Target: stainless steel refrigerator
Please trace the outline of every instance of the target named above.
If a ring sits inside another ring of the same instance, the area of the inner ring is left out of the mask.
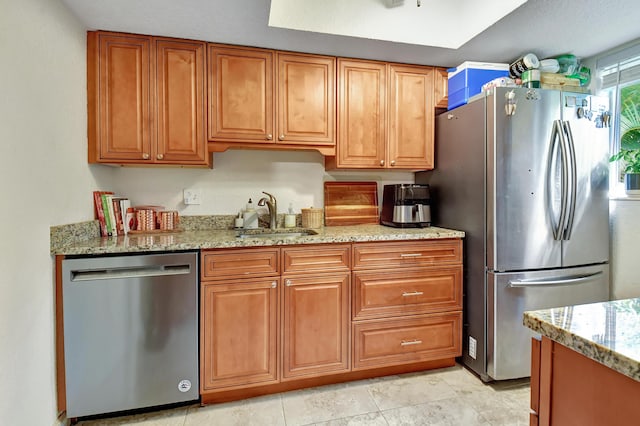
[[[519,88],[497,88],[492,92],[437,117],[436,126],[436,162],[434,171],[416,173],[416,183],[430,183],[434,225],[465,230],[463,362],[487,381],[526,377],[530,375],[530,338],[534,335],[521,324],[523,311],[609,300],[608,157],[608,100],[587,95],[551,90]]]

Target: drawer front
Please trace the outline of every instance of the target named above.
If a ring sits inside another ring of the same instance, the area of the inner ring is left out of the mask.
[[[425,268],[387,272],[383,271],[362,271],[353,273],[353,319],[356,320],[427,313],[462,310],[462,266],[446,268]]]
[[[440,265],[444,263],[462,263],[462,240],[457,240],[442,240],[391,242],[361,243],[353,245],[353,269],[383,268],[396,267],[409,267],[433,265]]]
[[[329,246],[312,246],[285,248],[282,249],[283,264],[282,269],[284,273],[292,273],[316,271],[326,272],[347,271],[350,269],[350,245],[331,245]]]
[[[263,249],[244,249],[238,250],[228,249],[203,251],[201,260],[201,280],[208,280],[225,279],[231,277],[241,278],[242,277],[251,277],[279,275],[279,248],[265,248]]]
[[[461,355],[462,312],[448,313],[390,320],[375,320],[358,322],[353,324],[354,348],[354,359],[353,366],[354,370],[456,357]]]

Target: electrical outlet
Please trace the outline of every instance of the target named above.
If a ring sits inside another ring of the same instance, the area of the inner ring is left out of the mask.
[[[202,201],[202,189],[183,189],[183,201],[185,205],[200,205]]]
[[[471,358],[476,359],[477,353],[476,355],[477,345],[477,341],[473,337],[469,336],[468,343],[468,353]]]

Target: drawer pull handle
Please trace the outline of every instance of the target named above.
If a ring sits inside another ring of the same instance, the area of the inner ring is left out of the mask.
[[[271,284],[271,288],[276,288],[277,286],[277,282],[275,281],[274,280]]]
[[[420,253],[403,253],[399,255],[401,256],[399,257],[404,258],[409,258],[420,257],[423,255]]]
[[[420,340],[415,339],[413,340],[402,340],[400,345],[403,346],[418,345],[422,343],[422,341]]]
[[[293,285],[292,280],[288,279],[285,280],[285,285],[287,286],[291,286]]]
[[[423,295],[423,292],[419,291],[416,291],[412,292],[403,292],[402,296],[404,297],[417,296]]]

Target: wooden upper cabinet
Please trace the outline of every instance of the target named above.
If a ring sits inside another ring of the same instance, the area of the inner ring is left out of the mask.
[[[209,45],[209,139],[229,141],[239,140],[255,143],[274,143],[273,130],[274,115],[273,108],[273,52],[269,50],[233,48],[216,45]]]
[[[436,108],[448,108],[448,73],[446,69],[442,68],[434,68],[434,100]]]
[[[433,167],[433,123],[434,119],[433,82],[433,67],[407,66],[379,62],[338,59],[338,129],[339,139],[337,144],[335,161],[331,158],[326,163],[329,168],[372,168],[429,169]]]
[[[208,165],[208,159],[204,129],[204,43],[107,32],[88,32],[87,59],[89,163],[131,164]]]
[[[281,53],[263,49],[235,48],[211,44],[209,50],[209,138],[213,143],[212,147],[214,151],[224,150],[232,146],[281,148],[286,146],[295,147],[315,147],[321,150],[328,149],[333,153],[335,142],[335,58],[314,55]]]
[[[278,143],[335,145],[335,58],[297,54],[278,53],[277,108]]]
[[[388,156],[389,166],[398,168],[413,169],[432,169],[434,164],[434,114],[433,91],[433,67],[411,67],[392,64],[389,68],[389,109]]]
[[[88,78],[89,162],[111,162],[128,161],[151,162],[151,117],[151,37],[111,34],[102,34],[89,32],[88,37],[88,51],[87,62]]]
[[[205,43],[178,41],[167,39],[159,39],[155,41],[156,49],[157,129],[157,140],[156,161],[172,163],[190,163],[205,164],[207,155],[204,114],[205,86]]]
[[[337,167],[350,168],[381,168],[385,167],[386,146],[386,63],[338,59],[338,127],[339,139],[336,149]]]

